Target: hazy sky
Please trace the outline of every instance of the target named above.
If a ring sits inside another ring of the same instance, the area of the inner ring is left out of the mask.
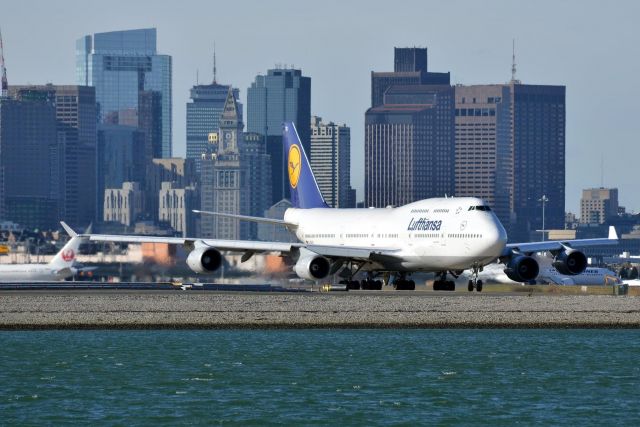
[[[370,103],[370,71],[393,71],[393,46],[426,46],[429,50],[429,68],[433,71],[450,71],[453,84],[505,83],[510,79],[512,39],[516,38],[517,76],[523,83],[567,85],[567,138],[566,209],[578,213],[581,188],[602,185],[620,188],[620,203],[636,213],[640,211],[637,165],[640,160],[640,31],[638,27],[640,1],[426,1],[239,1],[120,1],[65,1],[3,0],[0,4],[0,27],[4,41],[9,84],[75,84],[75,39],[87,34],[126,29],[157,27],[159,52],[173,56],[173,155],[185,155],[185,116],[190,87],[196,82],[196,69],[202,84],[212,79],[212,46],[216,42],[219,81],[240,88],[242,101],[246,105],[246,92],[257,73],[264,73],[278,63],[293,64],[312,79],[312,114],[352,127],[352,185],[358,189],[358,200],[363,198],[363,152],[364,114]]]

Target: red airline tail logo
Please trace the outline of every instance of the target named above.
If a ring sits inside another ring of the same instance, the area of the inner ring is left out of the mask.
[[[72,249],[67,249],[63,251],[61,255],[62,259],[66,262],[70,262],[70,261],[74,260],[75,256],[74,250]]]

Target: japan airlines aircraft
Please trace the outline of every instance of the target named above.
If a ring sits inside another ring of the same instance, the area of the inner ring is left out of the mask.
[[[541,250],[554,253],[554,267],[567,274],[578,274],[586,268],[587,260],[583,253],[574,248],[581,246],[613,243],[608,239],[597,239],[515,244],[508,244],[505,229],[487,204],[481,199],[470,197],[455,197],[426,199],[396,208],[340,209],[329,208],[323,199],[294,125],[288,121],[283,128],[284,151],[287,155],[287,167],[293,207],[287,210],[282,220],[245,216],[219,212],[196,212],[234,219],[276,224],[286,227],[297,235],[299,243],[291,243],[233,240],[110,235],[87,235],[92,241],[153,242],[184,245],[190,252],[186,263],[197,273],[215,272],[222,264],[222,251],[243,251],[242,261],[247,261],[254,253],[273,252],[290,256],[295,262],[294,270],[299,277],[311,280],[320,280],[337,273],[348,278],[347,284],[368,289],[381,288],[381,277],[386,284],[392,278],[395,289],[415,289],[415,284],[409,277],[414,272],[437,272],[434,289],[453,290],[455,283],[447,280],[447,273],[455,277],[465,270],[472,270],[471,286],[481,292],[482,283],[476,278],[484,266],[498,259],[506,265],[506,275],[520,282],[535,280],[539,270],[538,264],[531,254]],[[367,276],[361,283],[354,281],[354,275],[361,272]]]
[[[63,280],[76,274],[77,269],[73,267],[79,247],[84,237],[78,235],[70,228],[66,224],[62,223],[63,226],[72,238],[65,245],[48,264],[6,264],[0,265],[0,282],[23,282],[46,281],[54,281]]]

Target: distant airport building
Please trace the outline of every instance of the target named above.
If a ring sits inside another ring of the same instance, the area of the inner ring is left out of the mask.
[[[143,197],[142,190],[139,183],[135,182],[124,182],[120,188],[107,188],[104,192],[104,213],[103,220],[106,222],[115,222],[129,227],[132,226],[138,217],[142,212],[142,205]]]
[[[580,222],[584,224],[603,224],[609,219],[618,215],[618,188],[604,188],[595,188],[585,189],[582,191],[581,206],[581,211]]]
[[[50,185],[58,185],[59,217],[74,227],[85,227],[95,220],[97,202],[104,196],[96,194],[96,109],[95,88],[86,86],[62,85],[48,85],[10,86],[10,95],[22,99],[40,95],[51,99],[55,104],[57,129],[59,136],[57,153],[52,153],[51,162],[57,164],[57,181]]]
[[[57,229],[59,224],[60,174],[59,166],[60,146],[64,144],[64,134],[59,134],[56,116],[55,97],[50,93],[34,91],[23,93],[17,98],[4,97],[0,99],[0,216],[2,220],[15,222],[26,228]]]
[[[76,63],[77,81],[79,85],[94,86],[98,105],[97,115],[100,123],[134,126],[140,126],[140,92],[155,91],[160,95],[161,115],[161,135],[159,140],[154,142],[158,147],[153,150],[162,157],[170,157],[172,152],[172,91],[171,87],[172,73],[172,56],[158,54],[156,48],[156,28],[116,31],[84,36],[76,41]]]
[[[339,125],[332,122],[324,123],[320,117],[312,116],[311,121],[311,137],[310,164],[315,176],[320,190],[327,204],[336,208],[355,208],[355,198],[351,187],[350,174],[351,167],[350,160],[350,128],[345,125]]]
[[[286,121],[294,122],[302,143],[306,152],[310,153],[311,88],[311,78],[303,76],[300,69],[278,67],[267,71],[267,75],[258,75],[248,90],[247,97],[247,132],[263,135],[266,139],[266,148],[271,160],[272,186],[272,204],[289,197],[289,188],[286,176],[285,158],[283,154],[282,135],[282,124]]]

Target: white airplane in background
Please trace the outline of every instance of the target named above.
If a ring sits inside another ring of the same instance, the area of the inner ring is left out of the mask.
[[[581,285],[610,285],[623,283],[618,275],[613,271],[607,268],[597,267],[587,267],[582,273],[575,275],[569,275],[561,274],[552,264],[552,258],[547,255],[538,253],[531,256],[538,262],[540,269],[539,273],[533,284]],[[492,264],[485,267],[479,276],[482,280],[499,283],[514,284],[518,283],[509,278],[503,271],[503,267],[498,264]],[[460,277],[468,277],[466,274]]]
[[[536,279],[540,268],[531,254],[541,251],[550,251],[554,258],[553,264],[561,273],[576,275],[584,271],[587,265],[587,257],[577,247],[614,243],[618,240],[604,239],[592,239],[508,244],[505,229],[487,204],[481,199],[469,197],[435,198],[418,201],[398,208],[336,209],[329,208],[323,199],[294,125],[289,122],[284,124],[283,135],[284,151],[287,155],[288,173],[293,208],[287,209],[283,220],[246,216],[216,212],[197,212],[241,220],[283,225],[296,234],[300,242],[292,243],[192,238],[87,234],[88,238],[95,241],[134,242],[153,242],[183,245],[190,252],[186,262],[196,273],[210,273],[216,271],[222,264],[222,251],[243,252],[242,261],[249,260],[254,253],[273,252],[290,256],[295,262],[294,270],[299,277],[310,280],[321,280],[340,271],[348,285],[372,289],[382,287],[381,276],[386,285],[392,277],[395,289],[415,289],[415,283],[409,278],[412,272],[437,272],[434,290],[454,290],[455,282],[447,280],[447,273],[456,277],[465,270],[471,270],[472,278],[469,283],[471,289],[482,290],[482,281],[478,280],[478,274],[484,266],[498,259],[506,266],[505,273],[515,281],[524,282]],[[354,275],[361,272],[367,275],[361,283],[354,281]]]
[[[0,264],[0,282],[21,282],[54,281],[63,280],[76,274],[78,270],[73,267],[79,247],[84,237],[78,235],[70,228],[65,223],[61,223],[71,238],[65,245],[48,264]]]

